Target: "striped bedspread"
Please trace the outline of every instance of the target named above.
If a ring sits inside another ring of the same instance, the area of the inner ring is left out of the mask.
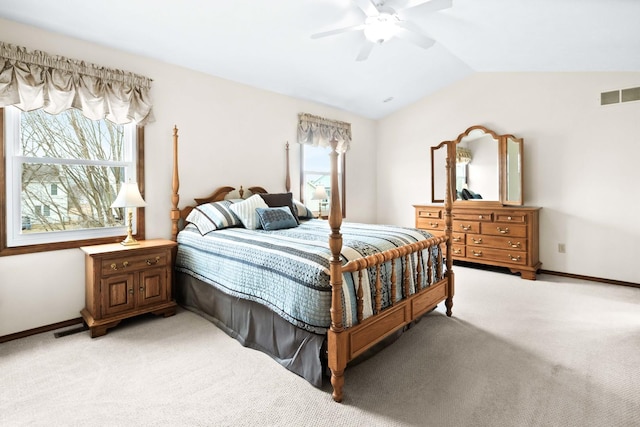
[[[178,234],[178,250],[175,270],[188,274],[213,285],[233,296],[255,301],[265,305],[296,326],[315,333],[325,334],[330,324],[331,288],[329,281],[329,260],[331,255],[328,246],[329,227],[327,221],[312,219],[301,223],[298,227],[288,229],[271,231],[231,228],[215,231],[203,236],[192,226],[188,226]],[[351,260],[431,237],[429,233],[422,230],[392,226],[351,223],[345,222],[341,228],[343,239],[343,264]],[[356,308],[355,285],[358,278],[349,273],[343,276],[344,326],[350,326],[356,323]],[[364,318],[369,317],[373,313],[375,271],[363,274],[364,294]],[[391,276],[391,266],[388,262],[381,270],[383,282],[383,308],[390,304],[389,280]],[[403,267],[400,262],[396,262],[397,283],[401,283]],[[397,286],[395,299],[402,300],[403,286]],[[424,272],[426,272],[427,252],[422,258]],[[412,276],[410,286],[412,294],[415,284]],[[414,264],[416,260],[415,254],[410,263]],[[423,273],[424,287],[427,279]]]

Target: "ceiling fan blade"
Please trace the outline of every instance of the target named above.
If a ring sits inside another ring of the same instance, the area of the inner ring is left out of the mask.
[[[446,9],[451,8],[454,0],[409,0],[405,6],[402,9],[398,10],[404,12],[408,10],[419,7],[421,12],[434,12]]]
[[[424,49],[428,49],[435,44],[435,40],[421,33],[409,28],[406,28],[403,24],[398,24],[399,28],[395,36],[399,38],[403,39],[415,44]]]
[[[373,0],[352,0],[364,13],[367,17],[372,16],[377,16],[379,13],[378,9],[374,3],[373,4]]]
[[[366,41],[356,58],[356,61],[362,61],[366,60],[371,52],[375,45],[374,43]]]
[[[325,37],[352,31],[362,30],[364,27],[363,23],[362,24],[358,25],[348,27],[340,28],[324,32],[312,34],[310,38],[315,39]]]

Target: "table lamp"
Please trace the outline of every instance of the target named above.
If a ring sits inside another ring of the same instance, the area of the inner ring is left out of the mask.
[[[322,200],[324,200],[328,198],[328,197],[325,186],[319,185],[317,187],[316,185],[314,192],[312,196],[312,200],[320,200],[319,205],[319,209],[318,218],[322,218],[322,211],[321,213],[322,205]]]
[[[122,183],[119,193],[115,201],[112,203],[111,208],[125,208],[125,211],[128,211],[128,222],[127,220],[128,233],[126,238],[120,242],[123,245],[135,245],[140,243],[132,236],[132,209],[126,209],[129,208],[146,207],[146,203],[143,199],[136,183],[127,182],[129,183]]]

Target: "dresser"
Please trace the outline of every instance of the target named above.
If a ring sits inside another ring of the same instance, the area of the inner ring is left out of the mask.
[[[504,267],[515,273],[520,273],[523,279],[535,280],[537,271],[541,266],[539,259],[539,207],[526,207],[504,206],[497,204],[475,206],[471,203],[463,206],[454,206],[452,213],[452,254],[454,260]],[[415,205],[415,227],[429,231],[435,235],[442,235],[445,231],[444,207],[440,205]]]
[[[158,239],[139,241],[138,245],[124,246],[118,243],[80,247],[85,254],[85,308],[80,312],[89,329],[92,338],[106,334],[108,329],[117,325],[124,319],[147,313],[152,313],[167,317],[175,314],[176,304],[172,296],[172,256],[176,243],[169,240]]]

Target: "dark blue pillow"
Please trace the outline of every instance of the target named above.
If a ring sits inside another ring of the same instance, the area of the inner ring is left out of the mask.
[[[256,212],[258,216],[263,229],[266,230],[276,230],[296,227],[298,224],[289,207],[283,206],[284,207],[262,208],[256,208]]]

